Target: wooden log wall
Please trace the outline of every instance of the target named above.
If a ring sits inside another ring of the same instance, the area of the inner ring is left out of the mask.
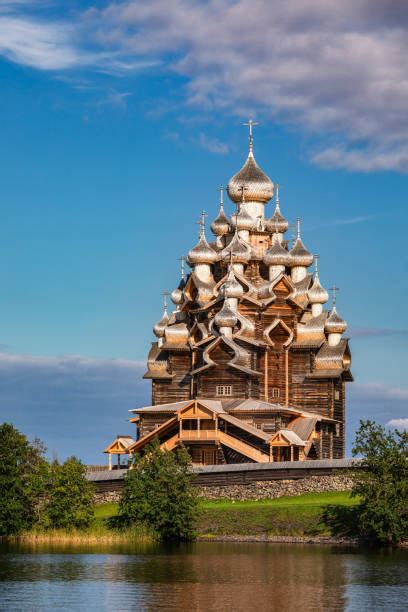
[[[259,481],[288,480],[294,480],[306,478],[313,476],[324,476],[342,474],[346,474],[351,468],[347,461],[343,462],[348,465],[337,464],[328,460],[327,465],[318,465],[313,461],[307,462],[307,466],[299,467],[299,464],[291,466],[286,463],[280,467],[275,464],[273,468],[270,464],[266,464],[259,468],[255,469],[251,469],[251,464],[247,459],[244,464],[238,466],[234,463],[234,470],[227,469],[232,466],[218,466],[219,469],[213,470],[204,468],[194,469],[195,475],[194,484],[198,486],[221,486],[238,484],[243,485]],[[123,486],[123,480],[124,474],[120,474],[119,478],[112,478],[112,472],[107,472],[108,476],[103,481],[103,474],[99,473],[99,480],[93,481],[96,493],[114,491],[120,491]]]

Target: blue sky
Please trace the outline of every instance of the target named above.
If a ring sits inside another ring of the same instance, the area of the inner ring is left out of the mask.
[[[51,453],[62,458],[74,452],[90,463],[103,460],[100,450],[116,433],[133,433],[126,421],[128,409],[149,402],[149,386],[140,379],[152,335],[151,326],[161,313],[161,292],[178,283],[178,258],[196,242],[198,213],[204,208],[212,218],[217,210],[217,188],[239,169],[247,153],[247,132],[241,123],[251,115],[262,124],[255,131],[255,155],[262,168],[281,185],[281,206],[289,220],[302,216],[304,243],[320,256],[321,282],[339,285],[338,308],[349,324],[355,381],[349,388],[349,441],[359,418],[375,417],[382,423],[407,418],[407,295],[408,95],[407,4],[403,1],[299,0],[272,3],[253,0],[196,2],[180,0],[164,4],[156,0],[109,2],[4,1],[0,1],[0,272],[1,294],[0,418],[10,420],[29,435],[42,437]]]

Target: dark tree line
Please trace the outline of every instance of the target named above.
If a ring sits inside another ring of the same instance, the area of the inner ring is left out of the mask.
[[[30,441],[10,424],[4,423],[0,428],[0,535],[14,535],[34,528],[49,529],[86,529],[91,525],[93,517],[93,486],[86,480],[86,467],[75,457],[68,458],[64,463],[48,462],[45,457],[45,448],[39,440]],[[408,433],[391,432],[371,421],[362,421],[356,435],[353,454],[361,457],[361,469],[355,470],[353,493],[360,500],[355,508],[333,507],[328,509],[325,519],[332,527],[334,533],[346,533],[372,539],[381,544],[394,544],[408,539]],[[198,511],[198,499],[193,485],[189,454],[183,448],[173,452],[162,451],[157,439],[147,449],[143,457],[136,457],[131,469],[127,473],[117,515],[111,522],[111,527],[126,529],[133,526],[143,526],[161,540],[172,541],[189,540],[193,539]]]
[[[45,447],[38,439],[30,443],[27,438],[9,423],[3,423],[0,428],[0,535],[16,535],[36,527],[44,529],[57,528],[71,529],[89,527],[93,514],[93,487],[85,478],[86,467],[75,457],[71,457],[61,464],[56,461],[49,463],[45,457]]]

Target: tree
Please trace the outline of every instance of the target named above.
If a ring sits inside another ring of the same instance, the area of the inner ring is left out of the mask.
[[[183,449],[179,449],[175,452],[161,451],[159,443],[156,439],[147,449],[145,455],[141,458],[136,458],[132,469],[127,472],[119,507],[119,522],[123,525],[130,526],[138,522],[144,523],[150,528],[164,541],[191,540],[193,536],[197,512],[197,498],[192,483],[192,476],[189,470],[190,458],[187,452]]]
[[[48,479],[48,465],[44,457],[45,448],[39,440],[30,443],[27,438],[9,423],[3,423],[0,428],[0,535],[14,535],[31,527],[38,520],[41,506]]]
[[[62,465],[55,461],[51,466],[50,488],[47,501],[44,508],[43,519],[43,525],[48,528],[60,528],[70,530],[76,528],[80,529],[88,527],[93,517],[93,485],[86,480],[86,468],[77,457],[70,457]]]
[[[362,455],[361,470],[357,471],[352,494],[361,498],[358,508],[357,514],[360,531],[363,536],[371,537],[382,543],[393,544],[408,538],[408,432],[388,432],[371,420],[360,421],[353,449],[353,456]]]

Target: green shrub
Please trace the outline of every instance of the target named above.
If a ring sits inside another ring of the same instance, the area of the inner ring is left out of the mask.
[[[76,529],[88,528],[93,518],[93,485],[86,480],[86,467],[76,457],[70,457],[62,465],[55,461],[50,467],[50,486],[47,500],[44,506],[42,520],[43,526],[47,528]]]
[[[394,544],[408,538],[408,463],[407,459],[408,443],[408,433],[392,432],[386,432],[384,428],[371,421],[361,421],[353,449],[353,455],[362,455],[362,470],[355,471],[355,483],[352,494],[362,498],[357,508],[357,516],[359,529],[362,536],[373,538],[380,543]]]
[[[41,511],[43,496],[48,480],[48,465],[44,457],[45,448],[39,440],[29,443],[26,437],[9,423],[3,423],[0,428],[0,535],[14,535],[33,526],[38,521]]]
[[[174,452],[161,451],[158,441],[154,441],[147,449],[145,455],[141,458],[136,458],[132,469],[127,472],[119,507],[119,513],[115,523],[127,527],[139,522],[146,524],[152,530],[163,540],[189,540],[193,538],[197,513],[197,498],[191,482],[192,477],[189,470],[190,458],[187,452],[181,449]]]

